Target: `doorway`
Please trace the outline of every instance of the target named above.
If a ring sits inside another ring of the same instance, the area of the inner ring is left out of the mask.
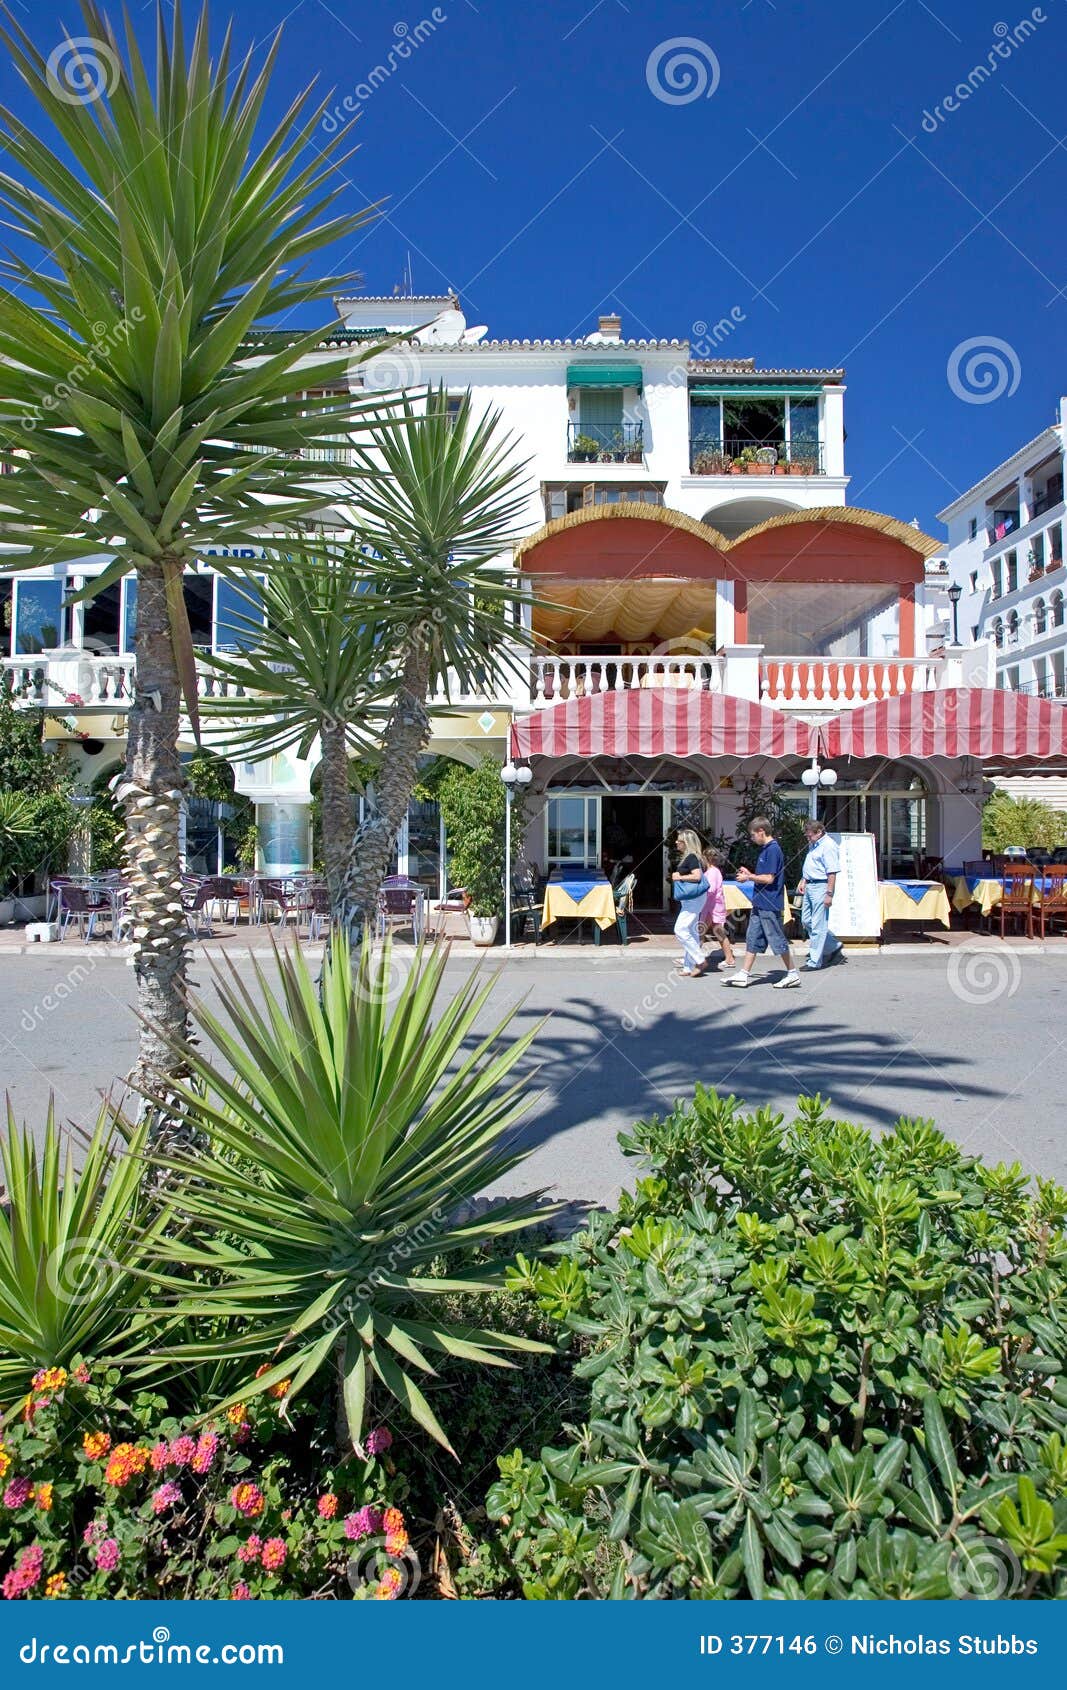
[[[637,879],[633,902],[637,909],[660,911],[664,904],[664,803],[661,795],[608,795],[601,799],[601,844],[605,871],[611,876],[619,863],[625,863],[626,872],[635,872]]]

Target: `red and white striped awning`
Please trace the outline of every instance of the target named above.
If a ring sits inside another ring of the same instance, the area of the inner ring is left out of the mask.
[[[522,758],[538,756],[749,757],[760,755],[776,758],[809,757],[815,752],[815,729],[799,719],[743,698],[706,691],[650,687],[605,692],[557,703],[514,722],[511,735],[511,756]]]
[[[1067,764],[1067,705],[1006,690],[961,688],[907,693],[841,713],[823,724],[820,730],[820,756],[827,760],[843,757],[925,758],[934,756],[974,758],[988,769],[1057,768]]]

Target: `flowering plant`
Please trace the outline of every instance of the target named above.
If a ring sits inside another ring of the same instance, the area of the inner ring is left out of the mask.
[[[273,1598],[394,1598],[414,1587],[419,1572],[399,1503],[407,1490],[389,1453],[393,1438],[384,1426],[370,1431],[359,1453],[334,1463],[306,1419],[297,1427],[281,1418],[280,1398],[269,1393],[206,1419],[175,1418],[163,1397],[144,1390],[126,1401],[118,1392],[119,1374],[78,1367],[38,1369],[24,1398],[7,1409],[0,1437],[0,1588],[4,1598]]]

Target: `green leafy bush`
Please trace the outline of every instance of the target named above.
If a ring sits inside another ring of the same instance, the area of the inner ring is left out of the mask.
[[[338,1462],[330,1448],[330,1428],[300,1409],[295,1424],[282,1417],[279,1402],[268,1396],[207,1420],[176,1418],[163,1394],[120,1392],[118,1373],[79,1365],[39,1371],[0,1439],[0,1587],[5,1598],[98,1599],[309,1597],[395,1598],[414,1585],[417,1567],[400,1507],[407,1487],[388,1452],[393,1441],[387,1428],[375,1428],[361,1451]]]
[[[1063,1384],[1066,1192],[1044,1180],[1032,1195],[1019,1165],[991,1167],[965,1155],[926,1121],[902,1120],[883,1138],[831,1117],[821,1098],[801,1099],[793,1122],[698,1088],[693,1103],[639,1125],[619,1142],[652,1169],[614,1214],[599,1214],[549,1262],[519,1262],[511,1282],[534,1293],[578,1353],[577,1374],[589,1383],[588,1420],[532,1462],[520,1450],[501,1458],[487,1508],[502,1530],[484,1559],[509,1570],[526,1597],[911,1597],[1064,1595],[1067,1518],[1067,1390]]]
[[[471,914],[477,917],[502,917],[504,909],[506,795],[498,761],[489,754],[474,768],[454,762],[439,783],[438,796],[447,839],[450,883],[469,893]],[[512,821],[512,838],[517,842],[523,835],[521,800],[517,796]]]
[[[1015,799],[1005,792],[996,790],[984,808],[982,818],[982,841],[985,848],[999,853],[1012,846],[1054,848],[1067,841],[1067,814],[1040,800],[1031,798]]]

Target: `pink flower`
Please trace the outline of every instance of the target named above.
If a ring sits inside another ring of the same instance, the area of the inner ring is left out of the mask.
[[[374,1456],[384,1453],[391,1447],[393,1440],[391,1432],[384,1426],[371,1431],[366,1438],[364,1446],[368,1455]]]
[[[172,1481],[167,1481],[154,1492],[151,1500],[154,1513],[158,1515],[181,1500],[181,1491],[178,1485]]]
[[[83,1542],[88,1545],[92,1545],[103,1532],[105,1529],[104,1523],[97,1521],[88,1523],[83,1533]]]
[[[3,1494],[3,1502],[5,1507],[15,1510],[24,1506],[29,1500],[33,1493],[33,1487],[31,1481],[24,1477],[19,1477],[10,1481]]]
[[[262,1549],[261,1562],[265,1569],[272,1572],[279,1570],[284,1566],[287,1554],[286,1543],[279,1537],[272,1537],[265,1542]]]
[[[120,1553],[118,1542],[113,1538],[105,1538],[97,1550],[94,1557],[97,1568],[102,1571],[112,1571],[119,1565]]]
[[[192,1470],[198,1474],[205,1474],[211,1469],[219,1444],[219,1437],[213,1432],[207,1432],[200,1437],[191,1460]]]
[[[89,1370],[84,1363],[79,1363],[73,1370],[72,1376],[77,1383],[81,1385],[87,1385],[90,1381],[91,1376]]]
[[[235,1585],[231,1594],[231,1600],[246,1600],[251,1598],[251,1592],[250,1587],[243,1581]]]
[[[241,1562],[246,1564],[252,1562],[258,1561],[262,1548],[262,1540],[258,1534],[252,1534],[243,1546],[237,1548],[237,1559]]]
[[[169,1451],[169,1460],[172,1465],[183,1466],[189,1465],[192,1461],[197,1449],[196,1441],[190,1435],[181,1435],[171,1443]]]
[[[358,1541],[363,1538],[380,1532],[382,1524],[382,1514],[378,1509],[368,1505],[361,1508],[345,1518],[343,1527],[345,1537],[350,1541]]]
[[[39,1582],[43,1566],[43,1548],[39,1545],[33,1543],[22,1551],[16,1564],[5,1577],[1,1588],[6,1599],[17,1599]]]
[[[252,1433],[252,1427],[250,1422],[246,1421],[241,1421],[234,1429],[232,1436],[232,1441],[237,1445],[241,1445],[247,1442]]]
[[[164,1440],[155,1444],[150,1452],[149,1461],[153,1472],[158,1473],[164,1471],[170,1458],[170,1445]]]
[[[262,1491],[256,1484],[246,1481],[242,1481],[233,1487],[230,1493],[230,1501],[239,1513],[250,1519],[257,1518],[263,1511],[265,1504],[265,1498]]]

